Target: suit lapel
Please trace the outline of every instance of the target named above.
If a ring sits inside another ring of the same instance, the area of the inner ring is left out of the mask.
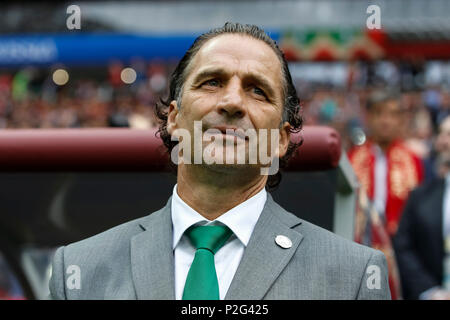
[[[259,300],[263,298],[279,275],[289,262],[303,238],[299,232],[292,229],[295,226],[301,223],[300,219],[288,213],[282,208],[274,202],[270,194],[269,194],[264,208],[256,225],[247,247],[225,298],[227,300],[239,300],[243,299],[254,300]],[[283,235],[289,238],[292,242],[292,246],[286,250],[276,244],[275,239],[276,235]]]
[[[173,241],[172,237],[171,206],[171,196],[165,207],[158,211],[147,216],[140,225],[145,231],[135,236],[131,240],[131,257],[133,281],[135,286],[137,297],[139,299],[157,300],[166,299],[171,300],[175,299],[174,286],[174,262],[172,245]]]

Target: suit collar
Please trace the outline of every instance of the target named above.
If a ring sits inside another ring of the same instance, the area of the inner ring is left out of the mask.
[[[239,240],[246,246],[247,246],[254,228],[265,205],[267,198],[267,192],[264,188],[255,195],[224,213],[213,221],[222,223],[230,228]],[[173,249],[175,249],[185,231],[191,226],[199,222],[209,223],[210,221],[205,218],[186,203],[178,196],[175,185],[173,192],[171,204],[171,213],[173,228]]]
[[[237,300],[241,299],[258,300],[263,298],[273,283],[289,262],[303,239],[303,234],[293,229],[302,223],[301,219],[287,212],[273,200],[271,195],[267,193],[267,200],[259,218],[225,298],[229,300]],[[173,236],[171,217],[171,196],[165,207],[158,211],[146,217],[141,221],[140,226],[145,231],[131,238],[131,252],[132,274],[138,299],[158,300],[163,299],[171,300],[175,299],[174,263],[172,244]],[[283,235],[291,239],[292,245],[289,249],[284,249],[276,244],[275,239],[276,235]]]
[[[286,211],[274,202],[270,194],[268,194],[266,204],[256,225],[253,233],[225,298],[227,300],[239,300],[243,299],[254,300],[258,300],[262,299],[283,270],[289,262],[303,239],[303,235],[292,228],[302,223],[300,219]],[[286,250],[276,244],[275,239],[277,235],[283,235],[289,238],[292,242],[292,246]]]

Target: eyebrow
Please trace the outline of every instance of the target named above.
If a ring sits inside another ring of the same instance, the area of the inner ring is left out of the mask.
[[[247,80],[261,87],[266,92],[268,96],[275,97],[275,92],[273,86],[269,80],[262,76],[254,73],[246,73],[244,76],[244,82]],[[230,74],[222,68],[208,68],[203,70],[202,70],[195,76],[193,80],[193,84],[195,85],[203,79],[214,77],[225,78]]]

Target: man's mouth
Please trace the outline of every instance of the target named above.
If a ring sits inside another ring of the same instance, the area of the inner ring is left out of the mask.
[[[233,126],[216,126],[211,128],[212,129],[216,129],[220,131],[224,137],[230,136],[228,137],[238,138],[244,140],[248,140],[248,138],[245,134],[245,132],[243,129]]]

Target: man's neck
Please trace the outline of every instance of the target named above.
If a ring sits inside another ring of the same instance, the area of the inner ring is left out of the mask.
[[[267,176],[257,175],[234,174],[231,172],[219,172],[199,166],[192,165],[178,166],[177,188],[177,192],[180,198],[196,211],[209,220],[214,220],[226,212],[255,195],[264,188],[267,180]]]
[[[380,149],[384,152],[382,153],[386,153],[389,147],[392,143],[394,141],[378,141],[374,140],[373,142],[380,147]]]

